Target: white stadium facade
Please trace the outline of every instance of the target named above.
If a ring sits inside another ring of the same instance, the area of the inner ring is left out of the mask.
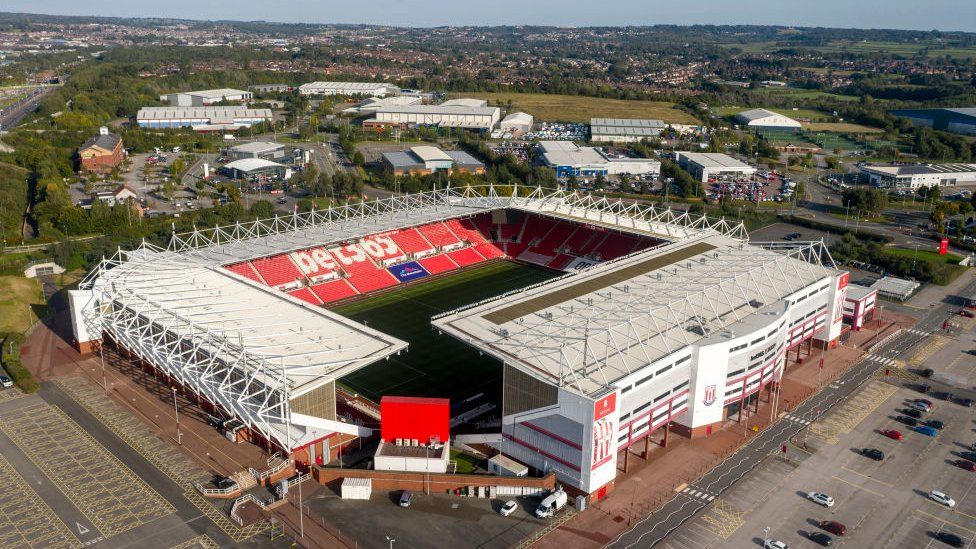
[[[468,188],[435,191],[175,235],[166,250],[146,244],[103,261],[69,297],[75,342],[80,351],[95,352],[104,339],[245,426],[253,435],[287,451],[307,449],[309,463],[329,449],[321,443],[334,435],[367,436],[369,430],[336,417],[336,380],[405,349],[410,344],[295,297],[322,279],[316,265],[327,265],[326,255],[348,263],[348,243],[373,240],[375,251],[363,247],[380,264],[381,247],[396,248],[392,239],[378,236],[438,222],[447,226],[501,211],[552,221],[557,226],[606,231],[653,244],[602,262],[599,257],[564,264],[564,276],[433,317],[434,328],[500,360],[503,371],[501,431],[486,435],[492,446],[540,472],[554,471],[562,483],[587,493],[605,494],[614,485],[619,451],[641,442],[662,429],[693,438],[707,436],[735,409],[741,409],[762,391],[774,398],[790,350],[799,354],[801,345],[833,346],[840,335],[848,274],[836,269],[822,242],[751,244],[742,225],[560,190]],[[304,277],[283,285],[262,284],[227,267],[284,254],[303,264]],[[415,259],[408,253],[382,262],[382,266]],[[459,232],[455,251],[470,238]]]

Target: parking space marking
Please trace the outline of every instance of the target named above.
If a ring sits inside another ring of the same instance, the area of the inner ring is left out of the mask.
[[[0,428],[16,445],[65,495],[105,538],[109,538],[176,511],[167,501],[86,432],[66,414],[57,408],[46,404],[36,404],[5,413],[0,420]]]
[[[845,466],[841,469],[856,474],[866,479],[870,480],[888,487],[893,487],[894,485],[877,479],[855,470],[849,468]]]
[[[976,534],[976,530],[963,526],[922,510],[923,509],[916,509],[914,512],[919,513],[936,520],[943,524],[948,524],[956,528],[970,532]],[[940,505],[938,504],[930,501],[931,504],[936,505]]]
[[[849,481],[840,477],[836,476],[832,476],[831,478],[842,482],[858,489],[866,491],[879,497],[884,498],[884,494],[858,484]]]
[[[81,543],[78,539],[39,495],[31,488],[29,484],[3,456],[0,456],[0,480],[5,488],[0,493],[0,547],[80,547]]]

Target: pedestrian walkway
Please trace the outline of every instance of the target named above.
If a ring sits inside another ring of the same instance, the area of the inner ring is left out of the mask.
[[[698,489],[693,486],[688,486],[681,491],[682,494],[692,498],[710,502],[715,499],[716,496],[707,492],[707,491]]]

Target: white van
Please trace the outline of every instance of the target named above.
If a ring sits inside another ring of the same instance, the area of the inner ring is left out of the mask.
[[[563,490],[558,490],[545,497],[535,511],[535,515],[539,518],[548,518],[554,516],[556,512],[564,507],[569,499],[567,495]]]

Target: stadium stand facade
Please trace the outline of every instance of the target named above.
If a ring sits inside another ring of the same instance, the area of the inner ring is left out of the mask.
[[[748,405],[750,395],[776,389],[786,353],[813,339],[827,346],[836,338],[846,281],[819,243],[750,246],[743,225],[565,191],[474,189],[446,189],[175,235],[166,250],[147,244],[104,260],[69,296],[75,346],[86,353],[112,343],[211,405],[223,417],[240,419],[255,440],[265,440],[284,450],[302,449],[307,462],[320,462],[329,451],[324,441],[338,433],[364,437],[372,431],[336,417],[336,380],[406,349],[405,342],[328,311],[330,304],[504,257],[566,272],[553,280],[435,317],[431,322],[442,331],[500,360],[503,366],[502,427],[496,447],[541,472],[555,471],[563,482],[590,493],[612,488],[618,450],[641,441],[664,427],[691,437],[704,436],[736,406]]]

